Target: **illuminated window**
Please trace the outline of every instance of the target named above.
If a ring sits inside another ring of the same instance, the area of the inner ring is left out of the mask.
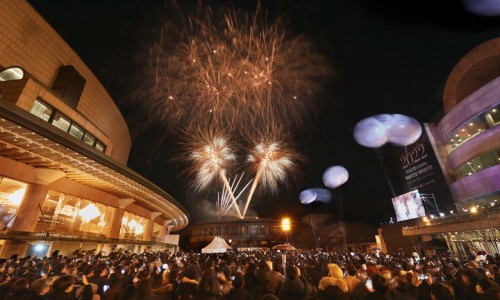
[[[27,187],[27,184],[22,182],[3,177],[0,177],[0,228],[9,228],[13,226],[14,222],[19,210],[19,208],[22,203],[23,202]]]
[[[103,152],[105,152],[106,148],[106,147],[102,142],[98,141],[97,141],[95,145],[95,147],[98,151]]]
[[[492,128],[499,124],[500,124],[500,104],[495,107],[489,109],[480,115],[470,120],[458,128],[453,132],[448,140],[448,149],[450,153],[457,148],[462,144],[472,138],[490,128]]]
[[[96,140],[96,138],[91,134],[87,132],[86,131],[83,137],[83,142],[91,146],[94,146],[94,144]]]
[[[456,171],[456,176],[457,180],[483,170],[500,164],[500,149],[490,152],[484,153],[468,161],[459,167]]]
[[[84,130],[78,125],[74,123],[72,123],[70,128],[69,130],[69,134],[75,137],[81,141],[84,135]]]
[[[161,236],[162,228],[163,226],[157,223],[154,223],[153,227],[152,240],[155,241],[162,242],[164,241],[164,237]]]
[[[48,231],[66,234],[83,235],[93,234],[100,236],[108,236],[114,214],[115,208],[99,203],[73,196],[64,194],[56,191],[50,190],[47,195],[42,207],[42,211],[37,224],[36,231]]]
[[[127,239],[134,239],[143,240],[145,231],[147,227],[147,219],[139,216],[135,214],[128,212],[124,212],[124,215],[122,219],[122,224],[120,232],[120,238]]]
[[[56,112],[56,113],[52,122],[52,126],[53,125],[58,128],[65,132],[68,132],[68,130],[71,124],[71,120],[60,113],[60,112]]]
[[[101,152],[105,152],[106,149],[106,145],[97,139],[91,134],[83,129],[83,127],[77,124],[70,119],[59,112],[49,105],[42,101],[36,98],[31,108],[30,112],[45,121],[49,122],[56,127],[63,131],[67,132],[72,136],[82,141],[88,145],[93,147]]]
[[[36,99],[30,111],[32,114],[42,119],[43,120],[48,122],[54,110],[54,109],[45,103],[42,102]]]

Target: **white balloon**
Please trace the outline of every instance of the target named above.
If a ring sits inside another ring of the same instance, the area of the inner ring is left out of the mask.
[[[300,202],[303,204],[309,204],[313,202],[317,199],[317,193],[311,189],[309,189],[301,192],[299,196]]]
[[[325,185],[326,186],[333,189],[338,187],[348,181],[349,175],[348,171],[343,167],[341,166],[333,166],[329,168],[323,173],[323,181]]]
[[[326,203],[330,202],[332,198],[332,195],[330,191],[325,189],[319,188],[311,188],[301,192],[299,196],[300,202],[303,204],[309,204],[315,201]]]
[[[360,145],[371,148],[377,148],[383,146],[387,141],[387,131],[383,123],[372,117],[369,117],[362,120],[357,123],[354,129],[354,138]]]
[[[394,119],[393,115],[389,114],[382,114],[373,116],[372,117],[383,124],[387,132],[389,131],[394,121]]]
[[[422,133],[422,126],[418,121],[411,117],[399,114],[393,114],[392,116],[393,118],[392,123],[388,131],[388,141],[393,144],[401,146],[406,146],[415,143],[420,137]]]
[[[332,194],[329,190],[320,188],[313,188],[312,191],[313,189],[316,193],[317,194],[316,201],[326,203],[330,202],[332,198]]]
[[[472,13],[480,16],[484,16],[488,17],[500,15],[500,4],[498,0],[462,0],[463,5],[466,10]]]

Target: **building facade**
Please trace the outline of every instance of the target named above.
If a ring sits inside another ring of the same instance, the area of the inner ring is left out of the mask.
[[[189,217],[187,211],[166,192],[126,166],[131,145],[131,138],[126,122],[113,100],[92,72],[78,56],[42,17],[25,0],[15,1],[1,1],[0,52],[0,256],[33,254],[40,256],[57,249],[63,254],[82,248],[87,249],[105,250],[115,246],[121,246],[138,251],[145,247],[171,247],[176,243],[167,233],[181,229],[188,225]]]
[[[403,235],[410,237],[415,236],[444,239],[452,252],[462,255],[484,250],[494,253],[500,252],[500,212],[498,208],[500,199],[500,38],[496,38],[479,45],[464,56],[452,70],[445,84],[443,99],[445,115],[436,125],[429,124],[434,149],[446,178],[456,206],[456,210],[441,211],[439,215],[424,218],[417,221],[415,226],[408,226],[403,229]]]
[[[281,220],[266,218],[251,217],[244,219],[232,219],[207,222],[191,225],[183,234],[187,243],[187,248],[194,250],[199,250],[208,244],[217,236],[223,238],[234,250],[245,251],[255,250],[263,248],[271,248],[276,245],[288,242],[297,247],[302,247],[306,241],[310,245],[312,236],[310,227],[300,222],[292,222],[291,227],[289,232],[284,232],[281,225]],[[307,230],[309,239],[303,237],[304,230]]]

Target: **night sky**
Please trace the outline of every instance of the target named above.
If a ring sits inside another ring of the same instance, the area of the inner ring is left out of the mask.
[[[394,213],[390,200],[392,196],[382,167],[390,168],[389,163],[378,160],[374,150],[360,146],[354,140],[352,134],[353,126],[363,118],[380,113],[398,113],[411,116],[422,122],[438,121],[442,115],[442,91],[448,75],[458,60],[474,47],[487,40],[500,36],[500,17],[482,17],[473,15],[465,11],[459,1],[441,1],[323,0],[303,1],[267,0],[261,4],[273,16],[278,13],[284,13],[289,21],[289,30],[309,36],[313,41],[317,50],[325,56],[335,73],[320,98],[315,117],[296,138],[298,150],[308,158],[301,167],[298,183],[282,187],[278,195],[262,195],[251,202],[261,217],[278,217],[288,213],[297,218],[310,212],[335,213],[335,204],[314,204],[306,207],[299,203],[298,196],[301,190],[312,187],[323,187],[322,172],[331,165],[342,165],[350,172],[349,181],[334,193],[336,201],[343,198],[345,219],[376,224],[387,221]],[[137,58],[156,37],[156,33],[168,14],[165,1],[113,0],[28,0],[82,58],[110,92],[128,123],[133,139],[133,144],[128,165],[164,189],[189,209],[195,222],[204,219],[199,212],[207,203],[203,194],[195,195],[188,193],[186,179],[177,175],[182,167],[171,162],[170,158],[175,154],[175,145],[160,124],[146,129],[143,125],[147,113],[132,105],[126,94],[129,88],[134,86],[130,73],[137,69]],[[201,1],[213,7],[228,5],[254,11],[256,1]],[[196,1],[180,1],[181,7],[188,15],[196,6]],[[398,190],[399,180],[395,174],[390,174],[388,178]],[[389,153],[391,146],[384,146],[380,151]]]

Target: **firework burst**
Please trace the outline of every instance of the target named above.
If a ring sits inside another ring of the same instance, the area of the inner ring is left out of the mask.
[[[145,79],[150,78],[148,88],[140,91],[142,95],[138,95],[137,100],[142,101],[149,109],[151,121],[166,125],[167,130],[173,131],[203,120],[221,128],[231,128],[237,131],[248,126],[259,128],[272,120],[279,121],[282,126],[298,128],[314,109],[314,97],[321,88],[320,83],[331,73],[322,56],[315,53],[309,40],[303,36],[293,36],[286,31],[280,18],[276,18],[272,23],[268,22],[265,14],[261,14],[259,8],[254,14],[242,13],[230,9],[222,10],[215,16],[211,10],[201,8],[205,13],[187,18],[187,22],[178,26],[181,30],[171,24],[166,24],[158,41],[150,49],[148,53]]]
[[[234,147],[229,144],[229,137],[234,139],[247,136],[247,131],[253,134],[278,123],[282,129],[299,132],[314,111],[316,101],[324,83],[332,73],[324,58],[315,51],[309,39],[301,35],[294,35],[287,31],[280,16],[271,21],[259,6],[255,13],[246,13],[226,8],[215,12],[200,5],[197,15],[184,18],[178,25],[171,22],[163,26],[159,38],[141,60],[145,72],[137,72],[142,77],[134,82],[144,85],[131,94],[133,99],[146,107],[149,113],[148,123],[164,125],[166,133],[175,135],[180,129],[210,125],[214,132],[197,132],[190,135],[190,141],[186,143],[181,156],[187,167],[184,171],[192,178],[191,187],[197,191],[205,189],[214,181],[222,182],[232,202],[229,207],[234,206],[242,218],[245,213],[258,185],[275,192],[281,184],[289,179],[296,165],[298,154],[279,136],[282,131],[271,132],[258,139],[246,139],[252,145],[246,160],[255,173],[242,217],[239,211],[233,189],[226,176],[237,160]],[[226,129],[227,135],[214,134],[222,128]],[[174,4],[175,17],[183,13],[175,10],[178,6]],[[228,203],[220,200],[222,207]]]
[[[187,142],[185,143],[187,156],[184,159],[190,167],[186,171],[193,179],[191,184],[194,190],[199,191],[207,188],[211,183],[220,179],[229,193],[230,198],[240,218],[241,214],[229,182],[226,175],[226,170],[230,168],[236,161],[236,156],[234,152],[234,147],[231,146],[228,139],[224,134],[209,130],[196,129],[192,131],[186,131]]]
[[[254,146],[250,151],[247,157],[247,162],[255,173],[252,186],[248,195],[243,212],[242,218],[244,218],[249,205],[251,201],[256,188],[259,183],[266,189],[275,192],[278,190],[279,185],[285,182],[293,176],[292,172],[297,165],[297,163],[301,160],[301,156],[286,142],[286,138],[281,130],[275,129],[269,133],[263,135],[254,141]]]

